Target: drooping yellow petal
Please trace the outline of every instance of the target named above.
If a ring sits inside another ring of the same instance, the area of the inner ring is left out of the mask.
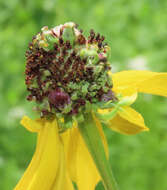
[[[45,120],[43,119],[39,119],[33,120],[26,116],[24,116],[21,121],[21,123],[20,121],[21,125],[25,127],[28,131],[33,132],[39,132],[43,125]]]
[[[74,187],[71,180],[69,176],[69,174],[67,171],[66,174],[65,178],[63,182],[64,182],[64,190],[74,190]],[[56,190],[58,189],[53,189]]]
[[[56,184],[55,183],[56,179],[57,181],[57,176],[59,179],[59,183],[62,184],[64,183],[65,175],[65,171],[61,169],[59,169],[64,167],[64,162],[61,161],[64,159],[63,146],[58,134],[57,122],[55,120],[51,122],[47,121],[43,122],[39,121],[38,125],[40,125],[41,123],[40,129],[38,133],[38,141],[36,151],[30,164],[23,176],[22,178],[17,185],[15,189],[16,190],[52,190]],[[29,129],[29,125],[32,120],[29,119],[28,127],[26,127],[27,123],[22,121],[25,127]],[[64,188],[59,185],[60,188],[56,188],[57,190],[61,190]],[[33,126],[30,127],[33,128]],[[36,122],[35,125],[37,124]]]
[[[100,177],[98,173],[95,165],[83,141],[81,135],[80,137],[79,131],[77,128],[73,128],[64,133],[67,133],[62,135],[63,139],[63,141],[67,144],[68,142],[68,146],[66,147],[67,155],[67,163],[69,171],[70,176],[72,180],[76,183],[79,190],[90,190],[94,189],[96,185],[100,179]]]
[[[114,86],[113,91],[118,92],[125,91],[123,92],[128,92],[128,90],[132,91],[133,90],[134,91],[146,93],[154,94],[156,95],[167,96],[167,73],[160,73],[148,71],[124,71],[113,74],[112,73],[112,78]]]
[[[58,174],[58,168],[60,165],[61,164],[60,159],[61,159],[60,154],[61,156],[60,142],[58,138],[58,135],[56,127],[52,124],[51,126],[49,122],[48,124],[46,124],[44,131],[45,134],[46,132],[46,138],[44,139],[45,143],[43,149],[43,151],[41,157],[40,162],[37,169],[35,170],[31,183],[29,183],[29,190],[33,190],[38,189],[46,190],[51,188],[53,183],[55,179]]]
[[[74,128],[68,129],[65,133],[64,131],[61,135],[61,139],[62,137],[65,152],[67,165],[68,170],[70,177],[72,181],[76,181],[76,174],[77,170],[76,165],[76,159],[78,158],[73,155],[76,154],[78,146],[77,144],[78,140],[79,137],[77,136],[76,131],[77,129],[73,127]]]
[[[45,133],[43,133],[44,127],[42,124],[43,123],[39,121],[39,123],[35,121],[30,119],[29,117],[25,116],[24,116],[21,121],[22,126],[23,126],[28,130],[32,132],[39,131],[38,134],[36,149],[32,159],[28,167],[24,173],[24,174],[19,182],[16,187],[16,189],[21,190],[25,188],[23,187],[27,187],[30,182],[32,178],[32,174],[34,174],[34,172],[38,166],[40,158],[41,158],[41,153],[42,155],[43,148],[45,141]]]
[[[113,130],[123,134],[131,135],[136,134],[143,131],[147,131],[149,130],[146,126],[144,122],[144,120],[142,116],[137,112],[133,109],[131,107],[125,106],[125,108],[124,106],[120,112],[119,110],[117,114],[109,123],[109,127]]]
[[[62,134],[63,141],[64,143],[67,161],[68,168],[71,179],[77,184],[79,190],[91,190],[95,189],[96,184],[99,182],[100,178],[99,174],[97,170],[93,160],[83,140],[77,127],[73,127],[73,128],[68,130]],[[105,145],[106,155],[108,151],[107,143],[100,124],[98,120],[94,118],[100,133],[103,139],[104,147]]]
[[[41,140],[44,138],[43,133],[44,132],[39,132],[37,140],[37,143],[36,150],[31,161],[19,182],[16,187],[15,189],[18,190],[22,190],[26,187],[27,187],[30,182],[32,178],[32,176],[37,168],[38,168],[39,161],[41,157],[41,155],[43,148],[41,147],[43,147],[42,143],[44,143],[44,140]]]
[[[69,175],[66,169],[66,163],[64,153],[62,150],[60,153],[61,155],[62,160],[61,158],[60,162],[61,162],[59,166],[58,174],[50,190],[61,190],[59,189],[68,190],[74,190],[74,188],[72,182],[69,177]],[[62,147],[61,148],[63,149],[63,144],[61,144]]]

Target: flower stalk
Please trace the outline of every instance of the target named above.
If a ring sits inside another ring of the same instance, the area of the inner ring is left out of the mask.
[[[118,190],[118,187],[116,182],[112,173],[111,167],[107,158],[102,140],[97,127],[94,119],[92,113],[87,113],[84,115],[86,119],[84,122],[80,123],[79,128],[81,135],[91,155],[100,174],[105,188],[105,190]]]

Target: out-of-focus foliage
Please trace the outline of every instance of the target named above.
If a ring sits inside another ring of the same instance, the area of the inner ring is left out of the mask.
[[[28,132],[20,126],[19,121],[23,115],[33,116],[32,105],[26,101],[26,92],[24,83],[25,53],[27,46],[33,35],[39,31],[42,26],[47,25],[50,27],[69,21],[74,21],[87,33],[92,28],[106,36],[106,41],[111,45],[111,60],[114,72],[127,69],[149,69],[155,71],[167,71],[167,0],[141,0],[137,1],[131,0],[74,0],[70,1],[64,0],[7,0],[9,1],[0,0],[0,190],[12,190],[31,159],[35,146],[35,135]],[[137,110],[141,112],[145,118],[146,123],[151,129],[149,133],[144,133],[134,136],[124,136],[108,130],[106,132],[110,147],[110,158],[114,173],[121,189],[128,190],[158,190],[166,190],[167,188],[167,119],[167,99],[148,95],[140,95],[137,102],[134,106]],[[96,190],[104,189],[100,183]]]

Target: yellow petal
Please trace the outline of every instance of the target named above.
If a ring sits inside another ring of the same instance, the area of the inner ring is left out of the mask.
[[[57,177],[59,176],[63,176],[63,178],[59,177],[60,181],[64,181],[64,176],[65,176],[64,172],[65,171],[61,172],[60,167],[65,167],[61,165],[65,163],[61,162],[61,160],[65,159],[62,157],[64,156],[62,144],[58,135],[57,121],[43,123],[43,121],[42,120],[42,125],[40,130],[38,133],[38,141],[36,151],[30,164],[19,183],[17,185],[15,189],[16,190],[48,190],[53,188]],[[56,189],[58,190],[62,190],[63,188],[61,187]]]
[[[146,93],[154,94],[156,95],[167,96],[167,73],[160,73],[148,71],[121,71],[123,72],[119,72],[112,75],[112,78],[114,86],[113,90],[116,92],[120,92],[123,91],[125,92],[129,90],[134,91]]]
[[[61,151],[61,158],[59,167],[58,174],[51,188],[51,190],[74,190],[74,188],[71,180],[70,179],[66,169],[66,162],[65,160],[64,153],[65,152]],[[63,144],[61,144],[62,147],[61,148],[63,149]]]
[[[28,131],[33,132],[39,132],[43,125],[45,120],[44,119],[40,119],[32,120],[28,117],[26,116],[24,116],[21,121],[22,122],[20,122],[22,126],[24,126]]]
[[[109,123],[109,127],[113,130],[123,134],[126,134],[131,135],[136,134],[143,131],[147,131],[149,130],[145,125],[143,117],[137,112],[133,109],[130,107],[126,106],[120,111],[118,111],[118,113]]]
[[[64,186],[63,190],[74,190],[74,187],[67,171],[66,174],[64,181],[63,179]],[[53,189],[56,190],[58,189]]]
[[[78,134],[79,137],[78,142],[78,147],[76,155],[77,157],[77,163],[76,168],[79,168],[77,169],[76,182],[79,190],[90,190],[95,189],[96,184],[97,184],[100,179],[100,177],[93,160],[87,149],[84,142],[83,143],[82,137]],[[79,133],[79,131],[77,132]]]
[[[77,128],[74,128],[71,134],[71,138],[70,141],[71,141],[70,145],[72,145],[71,154],[72,154],[70,157],[70,148],[69,146],[68,162],[66,162],[70,165],[71,163],[70,169],[72,177],[76,183],[78,187],[79,190],[90,190],[95,189],[96,184],[97,184],[100,179],[100,177],[98,173],[95,165],[82,139]],[[74,139],[72,138],[75,137]]]
[[[62,134],[63,141],[64,143],[67,161],[69,172],[71,178],[77,185],[79,190],[90,190],[95,189],[96,184],[97,184],[100,179],[100,177],[93,160],[81,136],[77,127],[73,127],[73,128],[68,130]],[[96,122],[100,131],[101,135],[103,138],[103,142],[105,146],[106,151],[108,152],[108,149],[106,140],[99,122],[96,118]]]
[[[69,173],[72,181],[76,181],[76,159],[77,159],[74,155],[77,151],[78,144],[77,146],[78,138],[78,136],[76,134],[76,128],[73,127],[72,129],[68,129],[67,131],[62,133],[61,136],[61,137],[63,141],[64,147],[66,158],[66,159],[68,170]]]
[[[44,134],[41,130],[38,135],[37,142],[36,150],[31,161],[19,182],[16,187],[15,190],[22,190],[26,187],[27,187],[30,182],[32,178],[32,175],[35,171],[38,166],[40,158],[41,158],[41,153],[42,155],[44,141],[43,138],[45,138],[43,134]]]

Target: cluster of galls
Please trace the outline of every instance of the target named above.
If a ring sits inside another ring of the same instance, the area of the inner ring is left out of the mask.
[[[30,101],[34,100],[38,104],[37,108],[40,112],[42,116],[46,116],[59,113],[69,115],[74,115],[76,114],[85,108],[87,103],[91,104],[95,104],[98,102],[106,102],[115,98],[111,90],[112,86],[112,82],[108,75],[108,70],[110,70],[110,64],[107,59],[109,55],[109,47],[103,43],[104,37],[99,34],[96,35],[93,30],[90,31],[90,35],[86,38],[80,29],[79,31],[74,23],[67,23],[49,30],[48,27],[44,27],[40,33],[33,37],[32,41],[29,45],[29,48],[26,53],[26,81],[27,89],[30,93],[27,99]]]

